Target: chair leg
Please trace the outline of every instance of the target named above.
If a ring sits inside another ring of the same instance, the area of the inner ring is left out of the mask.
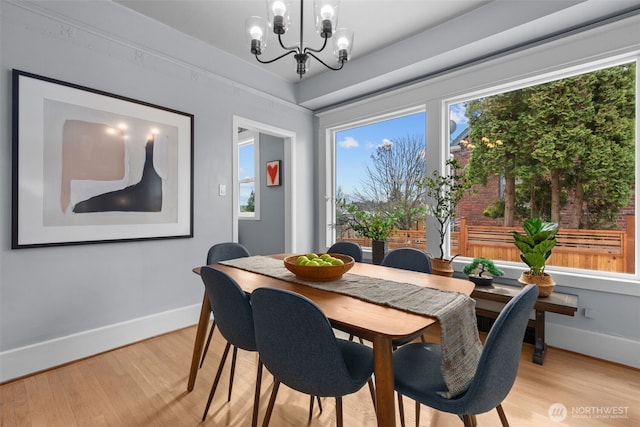
[[[252,427],[257,427],[259,407],[260,396],[261,388],[261,384],[263,365],[260,359],[258,359],[258,363],[257,372],[255,393],[254,400],[254,404],[252,420]]]
[[[349,341],[353,341],[355,336],[353,335],[355,334],[350,334],[348,339]],[[364,344],[363,339],[360,337],[358,337],[360,343],[363,344]]]
[[[204,348],[199,367],[200,368],[202,367],[212,338],[215,328],[216,324],[214,319]]]
[[[405,427],[405,421],[403,399],[401,394],[397,393],[398,402],[398,406],[400,419],[400,423],[401,427]]]
[[[368,385],[372,400],[373,404],[374,410],[376,409],[376,402],[375,389],[372,378],[369,378],[368,383]]]
[[[464,427],[474,427],[473,420],[471,415],[463,415],[462,418],[463,419]]]
[[[323,411],[321,401],[319,396],[310,396],[310,400],[309,417],[309,421],[311,421],[312,417],[314,404],[314,400],[317,400],[320,414]]]
[[[342,398],[338,396],[337,398],[336,396],[336,426],[339,427],[343,427],[343,419],[342,402]]]
[[[419,427],[420,417],[420,408],[421,410],[420,404],[417,400],[415,403],[415,413],[416,427]]]
[[[206,406],[205,410],[203,414],[202,421],[206,419],[207,414],[213,398],[221,375],[222,370],[226,361],[231,344],[228,341],[224,350],[223,355],[212,386]]]
[[[274,382],[272,391],[268,405],[263,422],[262,427],[268,427],[269,422],[271,417],[280,383],[280,381],[274,378]]]
[[[236,364],[237,354],[237,346],[233,346],[233,351],[231,367],[229,383],[228,397],[228,401],[230,401],[231,397],[232,390]]]
[[[499,404],[496,408],[496,409],[498,413],[503,427],[509,427],[509,424],[501,404]]]

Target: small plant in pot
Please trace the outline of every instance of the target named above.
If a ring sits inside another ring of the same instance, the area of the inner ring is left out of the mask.
[[[523,225],[525,235],[517,231],[511,231],[514,238],[514,243],[521,252],[520,257],[525,264],[529,267],[528,271],[523,272],[518,281],[524,286],[528,284],[536,284],[539,289],[539,296],[544,297],[550,295],[553,291],[555,284],[552,277],[544,271],[548,259],[551,255],[553,247],[557,244],[556,237],[558,230],[558,224],[556,223],[542,221],[540,218],[528,218]]]
[[[491,285],[494,277],[502,276],[504,272],[497,268],[492,260],[485,258],[474,258],[471,263],[464,267],[463,271],[474,284],[480,286],[487,286]]]
[[[346,206],[347,219],[347,223],[352,230],[357,234],[363,237],[371,239],[372,243],[372,262],[375,264],[380,264],[386,252],[387,239],[390,233],[395,230],[398,212],[387,212],[379,210],[365,210],[354,203]]]

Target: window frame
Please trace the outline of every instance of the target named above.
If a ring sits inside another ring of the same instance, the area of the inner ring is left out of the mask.
[[[328,210],[332,194],[329,190],[334,183],[331,178],[333,157],[330,150],[336,130],[367,122],[372,117],[383,117],[411,106],[417,108],[423,106],[427,116],[426,143],[430,154],[427,158],[427,170],[442,170],[449,151],[448,142],[449,104],[502,92],[584,72],[632,61],[636,61],[636,129],[640,130],[640,104],[639,89],[640,41],[629,38],[629,31],[640,23],[639,15],[606,25],[593,28],[531,47],[507,53],[428,78],[419,82],[317,113],[320,151],[319,161],[320,181],[320,195],[324,192]],[[559,286],[630,295],[640,296],[640,241],[636,246],[636,274],[626,274],[548,267]],[[427,251],[434,254],[438,240],[433,229],[433,218],[427,217],[428,244]],[[505,278],[517,284],[516,279],[526,266],[504,264]],[[329,215],[322,215],[322,209],[318,218],[320,231],[327,226]],[[636,183],[640,178],[640,150],[636,149]],[[470,260],[457,258],[454,262],[454,267],[458,272]],[[320,242],[329,243],[329,239],[320,234]],[[639,218],[636,214],[635,223],[638,234]],[[634,211],[638,212],[638,197]]]

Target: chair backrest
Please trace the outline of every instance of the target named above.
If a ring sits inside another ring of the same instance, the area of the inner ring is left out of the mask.
[[[524,334],[530,315],[538,296],[538,288],[534,285],[528,285],[503,308],[487,336],[475,375],[467,391],[460,399],[464,401],[465,413],[475,414],[490,411],[503,401],[511,389],[516,377],[520,359]]]
[[[257,351],[256,347],[252,312],[249,297],[233,279],[222,271],[204,266],[200,272],[211,306],[217,326],[226,340],[237,347],[250,351]]]
[[[224,242],[213,245],[208,251],[206,265],[214,264],[221,261],[250,256],[250,254],[246,247],[239,243],[233,242]]]
[[[387,253],[380,264],[384,266],[413,271],[432,274],[431,262],[427,254],[420,250],[413,248],[398,248]]]
[[[363,257],[363,252],[361,247],[358,243],[346,241],[335,242],[328,250],[328,253],[336,253],[351,256],[357,262],[361,262]]]
[[[257,347],[264,366],[280,381],[289,387],[310,395],[324,397],[335,397],[349,394],[357,390],[362,384],[354,385],[346,366],[345,361],[329,321],[317,305],[305,297],[289,291],[270,288],[257,288],[251,296]]]

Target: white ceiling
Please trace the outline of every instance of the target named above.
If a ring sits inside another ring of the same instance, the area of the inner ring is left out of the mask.
[[[244,22],[247,17],[257,15],[266,18],[266,0],[112,0],[123,6],[214,47],[210,57],[215,57],[216,72],[264,92],[313,110],[320,109],[429,75],[567,32],[627,13],[640,13],[640,0],[340,0],[338,27],[348,27],[355,33],[352,57],[341,72],[332,72],[312,59],[310,71],[299,81],[291,56],[267,65],[259,64],[251,54],[244,33]],[[315,31],[312,0],[304,0],[304,41],[316,49],[322,41]],[[285,45],[293,45],[299,40],[299,0],[292,0],[291,26],[284,38]],[[261,58],[270,59],[284,53],[271,33],[267,48]],[[251,64],[240,68],[227,64],[232,62]],[[329,48],[326,56],[321,56],[323,60],[332,61],[332,54]]]
[[[441,24],[491,1],[486,0],[340,0],[338,27],[350,28],[355,32],[352,57],[356,58]],[[266,19],[266,0],[116,0],[116,2],[249,62],[257,62],[249,50],[249,44],[245,38],[245,19],[251,16],[261,16]],[[322,40],[315,30],[312,0],[304,0],[304,42],[314,49],[322,46]],[[300,21],[300,4],[298,0],[292,0],[291,25],[283,39],[287,47],[299,41]],[[294,60],[291,56],[264,67],[290,81],[295,81],[299,78],[295,71]],[[260,58],[264,60],[271,59],[285,52],[279,45],[275,35],[271,32],[266,50]],[[312,59],[307,77],[326,70],[323,66]],[[330,43],[320,57],[331,65],[335,65]]]

